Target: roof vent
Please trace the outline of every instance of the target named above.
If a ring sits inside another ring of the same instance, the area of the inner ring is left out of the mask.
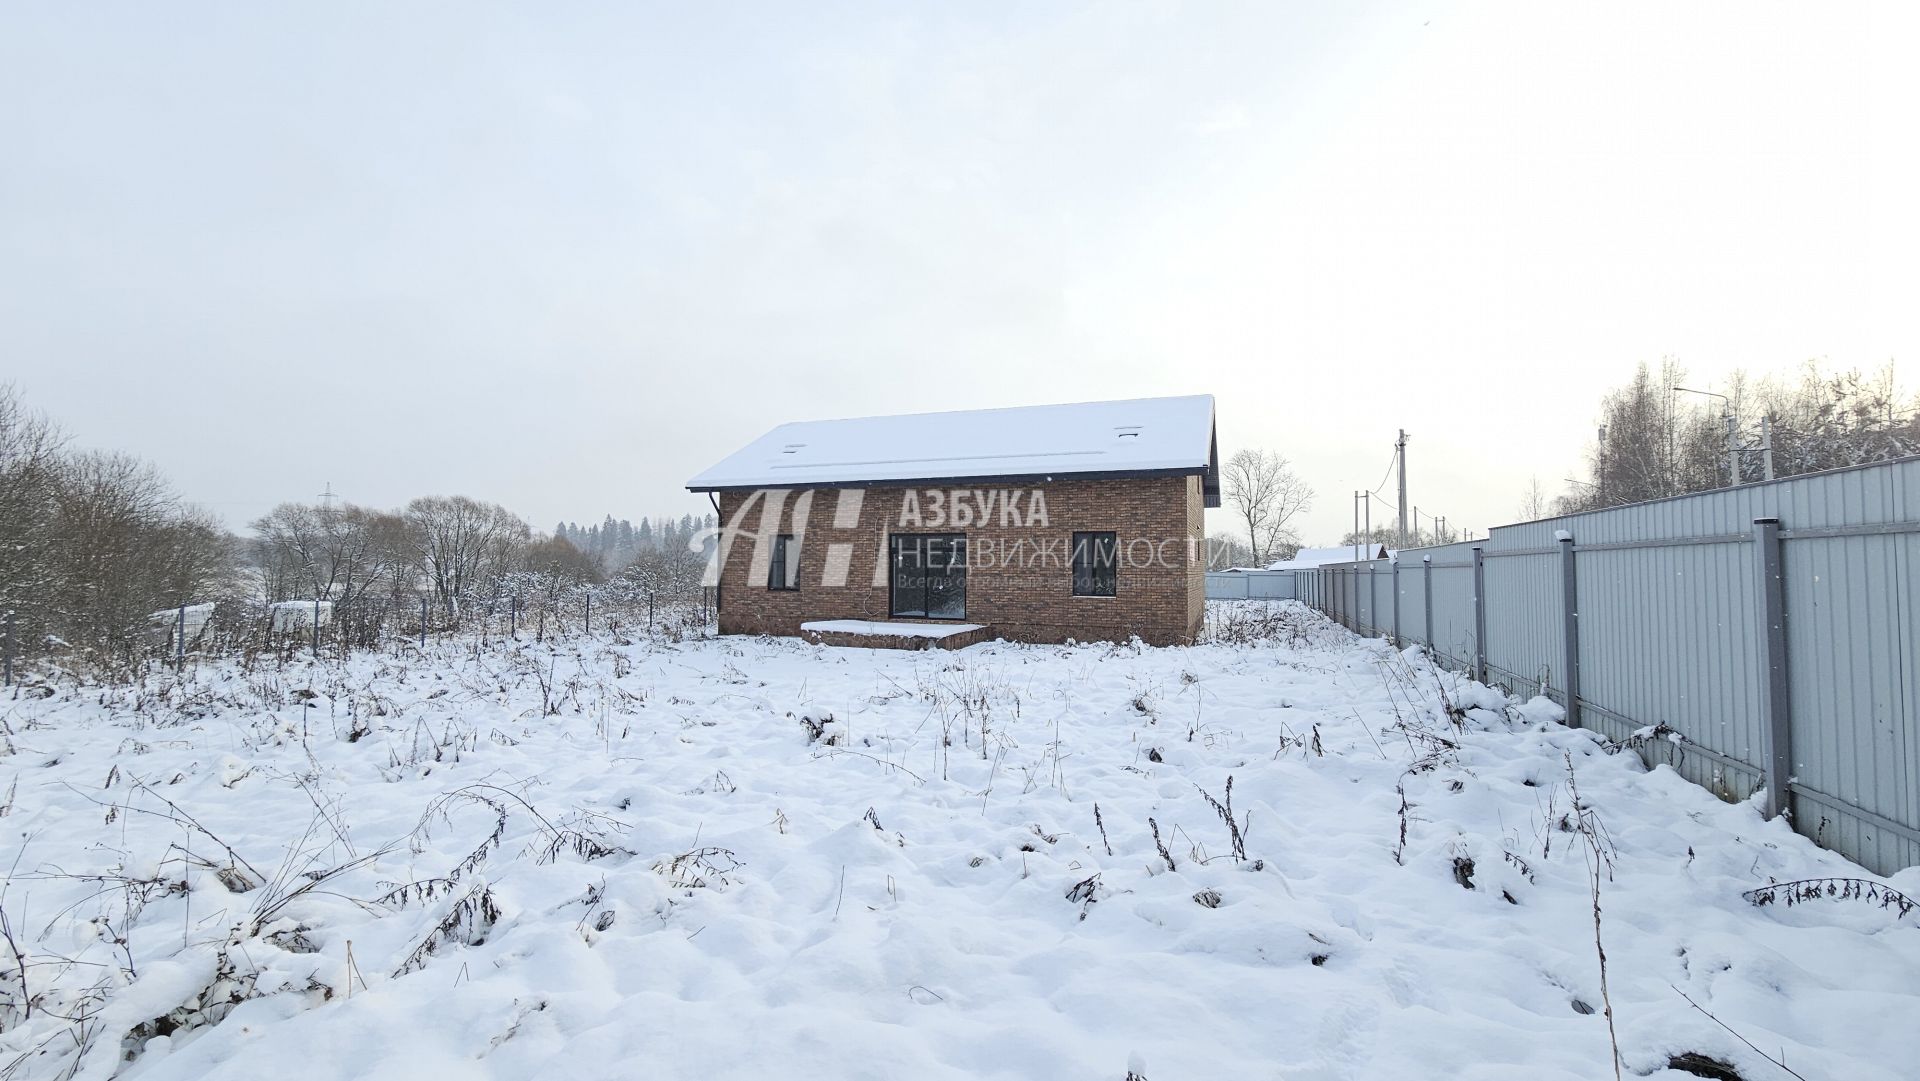
[[[783,454],[794,454],[799,450],[807,445],[803,442],[784,444],[782,451]]]
[[[1116,438],[1127,438],[1138,437],[1141,429],[1138,425],[1116,426]]]

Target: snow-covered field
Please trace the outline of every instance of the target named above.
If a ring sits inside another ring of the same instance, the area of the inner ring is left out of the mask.
[[[1756,908],[1741,894],[1772,881],[1866,873],[1757,815],[1554,723],[1555,706],[1515,701],[1340,630],[1291,602],[1217,610],[1257,640],[1182,648],[981,645],[955,652],[881,652],[752,639],[405,645],[343,663],[210,662],[136,686],[72,688],[0,702],[0,863],[7,942],[0,968],[0,1078],[1089,1078],[1611,1078],[1608,999],[1627,1073],[1667,1077],[1670,1057],[1691,1051],[1730,1063],[1750,1081],[1789,1076],[1763,1052],[1809,1078],[1908,1079],[1920,1071],[1920,915],[1844,897]],[[1597,855],[1607,981],[1603,997],[1589,872]],[[1891,881],[1920,897],[1920,870]]]

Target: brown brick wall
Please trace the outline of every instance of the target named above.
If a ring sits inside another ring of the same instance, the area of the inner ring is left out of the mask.
[[[968,537],[969,559],[965,622],[989,624],[995,636],[1027,641],[1124,640],[1135,635],[1152,644],[1188,643],[1198,634],[1204,606],[1204,527],[1199,477],[1059,481],[1047,484],[912,488],[923,524],[901,524],[907,488],[789,490],[720,494],[720,522],[743,530],[729,546],[721,578],[719,629],[724,633],[799,634],[801,622],[826,619],[889,620],[891,612],[886,560],[890,533],[963,533]],[[1074,531],[1115,531],[1121,557],[1115,597],[1074,597],[1068,554]],[[800,538],[798,591],[767,590],[766,550],[756,553],[754,534],[790,533]],[[1006,493],[1019,493],[1019,515],[1029,516],[1034,491],[1044,495],[1047,522],[1023,524],[1003,513]],[[952,522],[961,513],[977,519],[984,504],[991,521]],[[948,524],[934,525],[933,490]],[[822,584],[838,573],[845,586]]]

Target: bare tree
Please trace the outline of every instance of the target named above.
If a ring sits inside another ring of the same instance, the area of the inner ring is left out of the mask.
[[[273,600],[307,598],[331,600],[347,606],[380,589],[401,566],[408,552],[397,542],[405,525],[398,516],[350,504],[339,507],[285,503],[254,522],[256,559],[262,576],[263,591]]]
[[[1724,382],[1725,400],[1676,393],[1674,388],[1688,381],[1685,369],[1669,357],[1654,371],[1642,363],[1628,384],[1609,393],[1602,403],[1600,433],[1589,466],[1589,478],[1554,503],[1560,513],[1626,504],[1722,487],[1730,483],[1729,455],[1738,458],[1741,478],[1755,481],[1764,475],[1762,418],[1770,421],[1775,475],[1782,477],[1920,453],[1920,399],[1902,398],[1890,366],[1870,376],[1855,370],[1829,376],[1817,363],[1809,363],[1797,381],[1755,380],[1737,371]]]
[[[1296,517],[1311,507],[1314,490],[1294,473],[1286,459],[1271,451],[1245,448],[1232,455],[1222,469],[1222,484],[1225,497],[1239,526],[1244,529],[1254,565],[1263,565],[1273,558],[1275,549],[1286,543],[1298,545],[1298,538],[1290,526]]]
[[[464,496],[447,497],[421,497],[410,502],[404,514],[417,566],[444,607],[454,612],[470,592],[511,569],[519,550],[530,540],[531,530],[525,521],[500,505],[480,502]]]
[[[1920,454],[1920,398],[1902,398],[1891,365],[1869,376],[1856,370],[1830,375],[1810,361],[1795,384],[1764,380],[1757,389],[1758,411],[1770,417],[1776,475],[1787,476]],[[1746,453],[1743,468],[1747,476],[1760,476],[1760,465],[1755,459],[1756,446]]]
[[[1521,521],[1532,521],[1548,517],[1550,513],[1551,501],[1538,476],[1532,476],[1516,510]]]
[[[13,616],[16,634],[30,640],[45,632],[46,605],[50,598],[52,568],[44,556],[48,546],[52,497],[63,436],[47,419],[26,409],[10,384],[0,384],[0,620]]]
[[[1246,568],[1254,565],[1254,557],[1245,542],[1235,535],[1226,533],[1216,533],[1206,537],[1207,570],[1223,570],[1235,567]],[[1287,558],[1286,553],[1281,553],[1275,558]]]
[[[153,612],[204,599],[203,594],[226,578],[232,552],[225,533],[208,513],[184,504],[154,467],[124,454],[88,453],[65,457],[58,466],[51,508],[51,542],[45,554],[52,570],[53,623],[65,641],[94,648],[109,658],[132,646],[149,629]]]

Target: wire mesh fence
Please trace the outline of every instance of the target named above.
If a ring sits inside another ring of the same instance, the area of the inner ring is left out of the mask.
[[[413,593],[362,596],[347,600],[288,600],[268,602],[234,599],[188,604],[153,613],[145,633],[124,636],[110,644],[82,645],[53,640],[30,652],[16,637],[14,623],[0,616],[0,685],[10,686],[29,677],[25,663],[31,659],[64,668],[81,667],[109,677],[146,666],[220,657],[299,656],[343,657],[355,651],[420,649],[457,638],[485,644],[497,638],[541,642],[600,637],[616,641],[643,636],[678,641],[714,633],[715,595],[710,586],[655,589],[573,587],[543,591],[495,592],[481,597],[449,598]]]

